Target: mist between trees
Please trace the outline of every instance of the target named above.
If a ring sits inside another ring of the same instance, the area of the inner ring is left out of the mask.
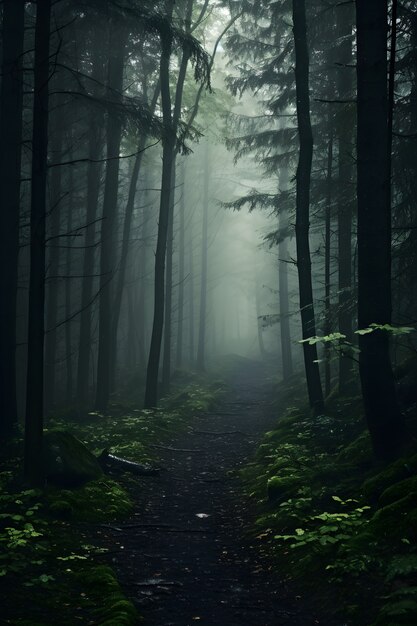
[[[168,0],[164,2],[95,0],[29,2],[5,0],[2,5],[2,60],[0,110],[0,301],[0,408],[2,437],[9,437],[20,423],[26,423],[26,475],[33,483],[42,483],[41,447],[44,418],[66,405],[79,411],[107,409],[110,401],[129,389],[146,408],[155,407],[177,369],[205,369],[229,352],[275,360],[277,375],[285,380],[304,368],[311,411],[319,415],[331,390],[349,393],[361,387],[375,454],[383,460],[396,456],[405,438],[403,421],[397,402],[391,364],[415,348],[413,329],[417,318],[415,213],[417,174],[417,13],[413,2],[358,1],[354,2]]]

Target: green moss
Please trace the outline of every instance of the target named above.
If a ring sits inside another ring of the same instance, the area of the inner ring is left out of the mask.
[[[122,590],[112,569],[107,566],[102,565],[89,568],[76,575],[77,580],[85,590],[86,595],[89,597],[93,605],[100,608],[95,610],[96,622],[102,626],[132,626],[137,623],[139,619],[139,615],[133,603],[125,597]]]
[[[368,432],[366,431],[342,449],[338,456],[338,462],[345,463],[355,466],[371,466],[373,461],[373,451],[370,437]]]
[[[380,507],[384,507],[390,504],[407,496],[412,492],[417,493],[417,475],[405,479],[387,488],[380,496],[378,504]],[[417,506],[417,500],[416,502],[416,508]]]
[[[268,497],[270,501],[283,500],[289,493],[294,491],[301,485],[301,481],[300,476],[296,475],[292,475],[288,476],[274,476],[270,478],[267,483],[267,487]]]
[[[127,492],[115,481],[107,477],[90,483],[78,489],[70,490],[60,490],[51,488],[45,493],[49,506],[49,512],[52,516],[77,521],[100,521],[127,516],[133,510],[133,503]]]
[[[363,484],[363,490],[366,496],[372,501],[377,501],[384,491],[396,483],[417,474],[417,454],[410,457],[404,457],[396,461],[385,468],[380,472],[374,476],[366,480]]]
[[[81,441],[69,432],[62,430],[51,430],[45,432],[43,445],[45,469],[48,482],[51,484],[63,487],[76,487],[101,477],[103,473],[101,468],[96,458]]]
[[[417,492],[412,492],[406,496],[380,509],[374,514],[369,523],[369,530],[374,533],[376,538],[380,537],[390,542],[395,539],[413,538],[417,525],[417,510],[416,506],[417,500]]]

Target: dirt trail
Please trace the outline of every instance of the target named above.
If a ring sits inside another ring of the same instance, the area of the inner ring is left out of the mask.
[[[302,600],[294,598],[273,573],[245,533],[254,516],[253,506],[241,496],[239,480],[227,474],[246,462],[254,452],[261,436],[273,424],[273,418],[267,416],[262,389],[263,373],[262,368],[252,365],[240,369],[231,382],[231,390],[215,412],[203,415],[193,420],[188,429],[169,444],[172,449],[160,449],[161,464],[168,469],[158,477],[141,480],[138,484],[136,510],[132,518],[118,525],[119,530],[110,530],[105,541],[111,551],[112,565],[117,571],[127,596],[132,599],[145,619],[144,625],[161,626],[283,626],[307,626],[320,623],[310,613],[301,609]]]

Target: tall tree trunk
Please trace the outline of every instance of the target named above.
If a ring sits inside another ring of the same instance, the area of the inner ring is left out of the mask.
[[[52,168],[50,175],[50,189],[49,218],[50,225],[48,229],[49,243],[48,275],[46,285],[46,324],[45,347],[45,406],[47,410],[53,409],[55,402],[56,381],[55,377],[56,369],[57,328],[58,312],[60,257],[60,241],[59,237],[61,217],[62,173],[62,169],[59,165]],[[56,118],[56,124],[51,123],[54,133],[51,143],[51,157],[52,163],[57,164],[61,162],[63,146],[63,132],[61,121]],[[60,115],[59,109],[56,115]]]
[[[146,305],[148,289],[147,290],[148,281],[147,277],[148,263],[148,254],[147,246],[149,216],[152,210],[148,207],[149,197],[149,192],[145,190],[143,198],[144,202],[142,212],[141,241],[142,239],[139,257],[140,261],[139,263],[140,271],[137,316],[138,339],[139,361],[141,368],[146,366],[146,351],[147,353],[146,336],[147,322],[146,315],[147,309]],[[145,189],[147,186],[147,180],[149,183],[150,178],[147,171],[145,178]]]
[[[171,197],[171,205],[167,240],[166,263],[165,307],[164,340],[164,348],[162,370],[162,389],[164,393],[169,393],[171,373],[172,330],[173,270],[173,254],[174,232],[175,193],[176,177],[176,164],[174,160],[172,168]]]
[[[201,277],[200,300],[199,325],[197,353],[197,368],[201,371],[205,371],[205,353],[206,333],[207,311],[207,292],[208,270],[208,219],[209,197],[210,164],[209,151],[209,144],[206,140],[204,157],[203,190],[203,214],[201,260]]]
[[[139,177],[145,148],[147,140],[146,133],[141,138],[138,144],[137,152],[131,176],[125,212],[123,228],[122,245],[117,282],[115,290],[114,302],[112,308],[113,312],[112,321],[112,342],[111,351],[112,355],[111,362],[111,386],[114,390],[117,359],[117,335],[125,280],[130,240],[130,234]],[[153,97],[150,105],[150,109],[152,113],[154,112],[159,94],[159,82],[155,89]]]
[[[72,269],[72,251],[69,243],[66,252],[66,269],[65,273],[66,277],[65,290],[65,317],[66,321],[65,328],[65,343],[66,365],[66,399],[67,405],[71,405],[73,397],[73,367],[72,344],[72,323],[70,319],[71,315],[72,296],[73,295],[71,275]],[[71,167],[69,173],[68,181],[69,193],[69,199],[67,211],[67,232],[71,233],[73,226],[73,221],[72,217],[74,209],[74,183],[73,168]]]
[[[0,99],[0,355],[0,437],[9,437],[17,426],[16,381],[16,308],[18,268],[20,196],[22,121],[22,60],[24,33],[24,10],[25,2],[21,0],[5,0],[3,4],[1,84]]]
[[[32,485],[39,486],[44,483],[44,469],[42,460],[44,365],[44,306],[45,284],[45,235],[47,160],[48,148],[49,54],[51,9],[51,0],[38,0],[37,7],[35,34],[34,87],[32,150],[31,209],[30,216],[30,268],[28,322],[28,353],[27,376],[25,432],[25,461],[24,465],[25,477]]]
[[[255,275],[255,305],[257,324],[257,331],[259,351],[261,357],[264,358],[266,354],[266,352],[263,337],[263,332],[261,314],[260,296],[260,292],[259,277]]]
[[[179,270],[178,307],[177,336],[176,364],[178,369],[182,367],[183,351],[184,308],[185,278],[185,182],[186,184],[185,176],[186,172],[185,159],[183,159],[181,167],[181,195],[179,207]]]
[[[98,212],[98,204],[100,189],[102,166],[97,162],[102,155],[103,145],[102,147],[103,137],[102,128],[104,121],[104,114],[93,106],[89,112],[88,165],[87,174],[86,223],[84,243],[85,247],[82,268],[83,277],[81,291],[81,305],[80,326],[78,342],[77,381],[77,401],[81,407],[86,407],[89,399],[90,367],[90,360],[92,341],[92,308],[93,292],[95,281],[93,276],[94,272],[96,251],[95,243],[96,231],[96,220]],[[99,51],[99,42],[95,39],[95,55],[92,61],[93,69],[92,77],[94,85],[103,79],[102,59]]]
[[[293,372],[292,353],[290,323],[289,287],[288,284],[288,267],[290,260],[288,250],[288,238],[284,235],[288,227],[288,214],[286,210],[281,210],[279,221],[280,230],[284,234],[280,239],[278,247],[279,269],[279,302],[280,324],[280,335],[282,359],[282,366],[283,380],[286,381],[292,376]],[[285,167],[281,172],[280,181],[281,191],[288,192],[288,171]]]
[[[119,177],[119,158],[123,124],[120,112],[112,107],[120,102],[122,97],[125,50],[127,35],[126,29],[113,24],[110,28],[108,75],[108,96],[111,103],[108,111],[106,135],[107,143],[107,157],[101,228],[100,266],[99,328],[97,367],[96,406],[97,410],[106,410],[108,406],[110,387],[110,369],[111,359],[117,357],[111,353],[112,314],[111,289],[115,263],[115,247],[116,243],[118,187]]]
[[[194,253],[193,246],[194,242],[193,235],[193,229],[192,218],[191,216],[189,228],[190,229],[189,242],[189,278],[188,282],[189,288],[189,330],[189,362],[191,367],[194,367],[195,361],[195,305],[194,282]]]
[[[144,406],[149,408],[157,405],[158,397],[158,378],[165,309],[165,268],[171,200],[171,183],[172,173],[179,147],[176,140],[176,136],[181,115],[184,86],[190,54],[189,48],[184,45],[178,75],[175,93],[173,113],[171,109],[170,74],[170,62],[173,41],[171,33],[166,32],[161,35],[160,79],[161,93],[161,105],[165,130],[165,136],[163,140],[163,161],[157,247],[155,257],[155,278],[154,315],[150,350],[147,371]],[[194,0],[187,0],[185,15],[185,32],[191,34],[191,19]],[[174,5],[174,0],[167,0],[167,17],[171,18]]]
[[[331,226],[332,185],[333,167],[333,135],[331,129],[331,134],[328,145],[328,149],[326,187],[325,232],[325,334],[329,335],[332,329],[331,318]],[[325,394],[326,398],[330,394],[331,386],[331,348],[328,342],[325,345]],[[332,123],[330,118],[329,123]]]
[[[316,344],[310,346],[308,339],[316,335],[315,315],[314,310],[309,237],[310,189],[311,173],[313,150],[313,140],[310,115],[309,74],[309,61],[307,37],[306,15],[305,0],[293,0],[293,24],[296,62],[295,68],[298,130],[300,147],[296,181],[296,228],[297,266],[298,270],[304,358],[309,399],[311,406],[316,414],[323,410],[323,396],[319,371]]]
[[[341,107],[336,118],[337,126],[339,160],[338,165],[339,178],[338,215],[338,289],[339,293],[338,320],[339,332],[346,336],[346,341],[352,344],[354,340],[352,321],[352,230],[353,209],[352,194],[353,172],[353,145],[352,124],[345,107]],[[338,48],[338,57],[339,69],[337,73],[337,89],[338,97],[342,100],[348,100],[352,97],[354,89],[352,70],[352,48],[353,8],[350,4],[337,7],[338,17],[338,34],[340,41]],[[339,393],[346,394],[352,392],[354,378],[352,353],[342,352],[339,359]]]
[[[390,182],[387,151],[388,139],[387,41],[387,2],[378,0],[356,0],[357,24],[358,131],[357,142],[358,206],[358,321],[360,329],[368,328],[372,323],[385,324],[391,322],[391,213],[387,203],[388,189]],[[398,453],[404,440],[404,421],[398,408],[389,352],[389,336],[385,331],[377,330],[360,336],[360,375],[367,422],[376,456],[383,460],[389,460]]]
[[[111,387],[113,391],[115,387],[115,382],[117,358],[117,339],[119,322],[125,281],[132,221],[139,175],[141,165],[145,139],[142,139],[138,147],[138,153],[135,160],[131,176],[123,226],[122,245],[119,268],[112,309],[111,353],[110,370]]]

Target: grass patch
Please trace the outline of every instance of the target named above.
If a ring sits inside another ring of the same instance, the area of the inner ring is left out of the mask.
[[[105,476],[74,489],[61,489],[49,485],[43,490],[24,489],[19,479],[22,461],[22,440],[16,439],[12,444],[0,467],[0,580],[5,601],[2,607],[2,623],[18,626],[54,626],[58,615],[61,626],[72,626],[76,624],[99,624],[107,626],[129,626],[138,623],[139,616],[133,604],[124,596],[113,571],[109,567],[97,564],[98,557],[107,551],[90,544],[87,522],[102,522],[124,518],[131,513],[133,506],[128,485],[141,479],[125,476],[122,481]],[[107,413],[92,412],[82,418],[70,414],[58,415],[48,420],[48,429],[65,429],[85,443],[95,455],[106,449],[129,460],[142,463],[155,460],[155,453],[151,445],[169,440],[179,430],[184,429],[196,414],[214,408],[224,390],[223,384],[200,376],[187,377],[183,374],[178,376],[171,395],[163,400],[159,409],[152,411],[137,409],[133,404],[113,403]]]
[[[288,579],[313,592],[325,614],[333,614],[351,626],[410,626],[417,623],[417,460],[415,444],[411,443],[403,458],[384,468],[375,465],[369,437],[364,427],[363,414],[360,398],[333,398],[328,403],[326,414],[313,419],[305,405],[291,406],[281,413],[276,428],[266,434],[257,451],[255,460],[241,472],[248,495],[257,500],[259,514],[254,532],[263,543],[262,550],[271,555],[281,573],[285,570]],[[407,412],[411,433],[415,427],[416,411],[414,405]],[[297,396],[292,389],[284,400]],[[338,597],[339,608],[335,609],[334,597]]]

